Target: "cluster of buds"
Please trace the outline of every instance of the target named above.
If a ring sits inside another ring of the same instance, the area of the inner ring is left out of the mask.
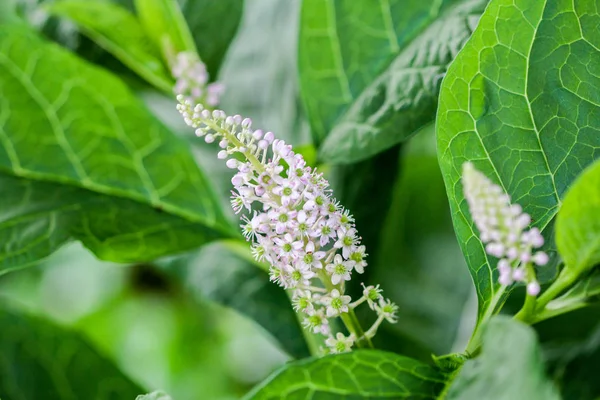
[[[472,163],[467,162],[463,164],[462,180],[465,197],[468,203],[472,218],[480,234],[480,239],[486,246],[486,253],[499,259],[497,266],[499,274],[498,282],[506,287],[516,282],[524,282],[527,287],[527,293],[532,296],[537,296],[540,291],[540,286],[537,280],[534,265],[542,266],[548,263],[548,255],[543,251],[532,252],[544,244],[544,240],[538,228],[525,229],[531,224],[531,217],[517,204],[511,204],[509,196],[503,191],[501,187],[493,183],[484,175],[475,168]]]
[[[304,158],[283,141],[276,139],[273,133],[253,129],[251,121],[238,115],[230,116],[219,110],[209,111],[200,104],[195,105],[180,95],[178,109],[189,126],[196,128],[196,135],[203,137],[207,143],[217,142],[220,148],[217,158],[225,160],[228,167],[237,171],[232,179],[233,188],[231,200],[232,208],[237,213],[243,212],[241,229],[246,239],[252,242],[252,252],[257,260],[270,263],[270,279],[292,292],[294,309],[304,315],[303,327],[326,337],[327,352],[336,353],[349,351],[355,343],[370,341],[383,321],[396,322],[397,306],[383,297],[378,286],[364,286],[362,297],[353,302],[350,296],[345,294],[345,283],[351,279],[353,273],[364,273],[367,255],[355,228],[353,217],[331,195],[329,184],[320,173],[306,165]],[[356,322],[353,309],[364,302],[379,316],[370,329],[364,332]],[[329,319],[340,317],[351,333],[347,336],[340,333],[333,337]]]
[[[175,94],[182,95],[188,100],[193,103],[199,103],[206,104],[211,107],[217,106],[224,88],[222,84],[217,82],[208,84],[209,76],[205,64],[201,61],[195,52],[185,52],[177,53],[171,69],[171,72],[176,81],[174,88]]]

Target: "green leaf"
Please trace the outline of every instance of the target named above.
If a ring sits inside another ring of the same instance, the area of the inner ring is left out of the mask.
[[[477,358],[466,362],[451,385],[446,400],[477,400],[486,399],[503,400],[551,400],[560,398],[552,384],[545,375],[544,368],[536,336],[532,328],[506,317],[496,317],[487,324],[483,336],[483,346],[481,355]]]
[[[587,168],[576,180],[567,192],[556,220],[556,244],[559,252],[565,263],[565,269],[569,270],[571,274],[579,275],[596,265],[600,263],[600,162],[596,162]]]
[[[255,321],[273,336],[290,356],[297,358],[303,358],[310,355],[303,337],[303,332],[296,315],[284,290],[270,281],[268,273],[239,256],[239,251],[233,247],[245,245],[234,242],[215,242],[202,248],[199,253],[169,260],[162,264],[168,271],[177,271],[181,274],[180,279],[197,298],[209,300],[233,309]],[[246,253],[250,254],[248,246]]]
[[[82,338],[78,335],[39,319],[18,314],[3,308],[0,312],[0,325],[2,329],[0,336],[0,398],[8,400],[15,399],[69,400],[74,399],[107,400],[132,399],[144,390],[121,373],[111,362],[100,355]]]
[[[90,66],[55,45],[47,44],[29,31],[20,27],[0,26],[0,89],[4,96],[0,100],[0,168],[3,192],[0,219],[1,236],[0,271],[28,264],[48,255],[71,237],[81,240],[103,259],[122,262],[139,261],[196,247],[211,239],[233,235],[220,209],[210,186],[195,164],[186,144],[174,136],[148,112],[120,81],[108,73]]]
[[[244,10],[244,0],[188,0],[183,2],[182,10],[203,62],[206,64],[210,77],[215,81],[221,64],[238,29]],[[256,7],[265,6],[264,2],[256,3]],[[262,26],[263,32],[266,27]]]
[[[161,391],[156,391],[145,395],[141,395],[137,397],[136,396],[136,400],[172,400],[172,398],[167,394]]]
[[[193,39],[178,3],[177,0],[134,0],[135,7],[146,33],[154,42],[157,47],[161,49],[166,59],[170,59],[176,54],[180,52],[187,51],[196,52],[196,47]]]
[[[348,353],[329,356],[317,359],[308,359],[288,364],[251,391],[245,398],[257,400],[280,399],[332,400],[337,399],[436,399],[439,392],[444,388],[445,376],[435,368],[412,359],[391,353],[373,350],[361,350]]]
[[[600,18],[590,2],[582,1],[538,1],[525,4],[511,0],[492,0],[472,37],[451,65],[442,86],[437,121],[439,159],[449,198],[456,232],[476,287],[479,301],[479,317],[490,311],[490,300],[497,291],[495,261],[487,257],[471,220],[460,182],[462,164],[468,160],[499,185],[532,216],[534,226],[541,228],[547,243],[545,250],[553,251],[552,237],[553,220],[560,206],[564,193],[576,176],[599,155],[600,143],[600,80],[591,66],[600,65],[600,37],[594,32]],[[551,270],[547,265],[540,272]]]
[[[447,65],[468,37],[485,5],[486,0],[445,0],[436,2],[388,0],[371,5],[360,2],[338,2],[331,0],[308,0],[303,2],[301,18],[299,60],[301,91],[309,118],[315,143],[320,143],[327,138],[321,150],[321,158],[328,162],[347,163],[366,158],[405,139],[422,125],[434,119],[437,93]]]
[[[46,8],[51,14],[68,18],[76,23],[89,37],[154,86],[166,92],[170,93],[172,89],[172,79],[161,59],[159,49],[150,41],[141,25],[135,16],[126,9],[114,3],[102,1],[74,0],[63,0],[58,2],[49,4]]]
[[[351,41],[340,46],[350,48],[341,55],[351,59],[346,62],[345,73],[348,78],[352,102],[345,107],[333,125],[328,128],[328,134],[320,149],[320,158],[329,162],[348,163],[367,158],[409,138],[422,126],[434,120],[440,86],[447,67],[469,37],[486,5],[488,0],[466,0],[462,1],[446,1],[450,6],[434,11],[442,2],[412,1],[415,15],[415,20],[403,21],[404,25],[396,25],[395,31],[388,31],[387,36],[393,38],[395,33],[403,40],[408,31],[412,31],[422,15],[427,17],[426,24],[412,40],[399,45],[395,50],[353,46]],[[363,88],[355,84],[357,74],[363,74],[363,64],[356,64],[363,58],[355,53],[357,49],[374,57],[378,56],[384,59],[389,53],[395,57],[387,67],[381,71]],[[352,22],[347,21],[353,16],[366,11],[356,7],[352,10],[341,10],[338,19],[339,26],[353,26],[360,23],[355,29],[366,29],[363,15]],[[390,5],[390,18],[403,19],[398,17],[407,10],[396,11],[397,5]],[[383,34],[368,37],[369,42],[382,41]],[[339,40],[343,42],[349,34],[340,28]],[[421,14],[424,7],[432,7],[431,15]],[[373,19],[368,29],[378,28],[377,19]],[[376,15],[382,11],[375,7],[369,7]],[[323,91],[316,91],[318,96],[323,97]],[[322,77],[325,71],[318,71]],[[321,102],[329,100],[326,96]]]

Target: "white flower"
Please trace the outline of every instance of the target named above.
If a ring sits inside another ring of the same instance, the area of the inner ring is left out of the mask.
[[[288,256],[293,257],[300,254],[301,250],[303,247],[303,242],[294,238],[291,234],[287,233],[282,238],[278,237],[274,237],[273,240],[277,247],[275,251],[277,252],[279,256]]]
[[[293,265],[286,265],[282,268],[288,278],[286,279],[284,287],[287,288],[295,287],[300,284],[303,285],[308,285],[311,278],[317,275],[306,266],[301,263],[297,263]]]
[[[370,308],[374,310],[379,301],[383,299],[382,294],[381,296],[382,291],[379,286],[380,285],[375,286],[371,285],[370,286],[366,286],[362,283],[363,289],[363,296],[365,297],[368,304]]]
[[[309,329],[314,333],[319,333],[324,335],[328,335],[330,331],[329,322],[325,317],[322,309],[318,309],[308,315],[310,316],[304,318],[303,322],[303,326],[308,329]]]
[[[322,264],[321,260],[325,257],[326,253],[322,251],[315,251],[315,246],[313,242],[308,242],[305,249],[306,252],[300,262],[308,268],[322,269]]]
[[[354,346],[355,338],[353,334],[352,334],[347,337],[342,333],[338,332],[335,338],[331,336],[324,343],[329,347],[330,353],[334,354],[343,353],[351,351],[353,344]]]
[[[316,220],[316,216],[303,210],[300,210],[297,215],[297,229],[299,232],[301,237],[312,236],[314,237],[314,231],[310,228],[315,224]]]
[[[281,197],[281,201],[283,205],[288,206],[291,202],[295,202],[300,196],[300,194],[296,188],[297,185],[293,184],[295,183],[289,179],[284,179],[280,184],[280,185],[274,188],[273,191],[275,194]]]
[[[364,267],[367,266],[367,262],[365,261],[366,255],[366,249],[364,245],[362,245],[357,247],[352,250],[349,256],[349,260],[353,262],[353,266],[356,271],[361,274],[364,273]]]
[[[383,316],[386,320],[392,323],[397,322],[397,318],[396,314],[398,309],[397,305],[393,303],[388,299],[385,300],[381,298],[378,305],[374,306],[379,315]]]
[[[342,253],[345,258],[348,258],[350,254],[353,249],[356,242],[356,229],[352,228],[348,229],[340,228],[337,232],[338,239],[335,243],[333,247],[342,249]]]
[[[319,238],[319,243],[321,247],[322,247],[328,244],[330,240],[335,238],[337,229],[339,229],[339,225],[335,219],[328,219],[320,222],[317,228],[311,234],[312,237]]]
[[[279,235],[289,230],[291,231],[295,226],[297,221],[295,219],[297,212],[289,209],[285,207],[281,207],[277,209],[270,211],[268,215],[271,220],[275,222],[275,230]]]
[[[331,280],[332,284],[337,285],[341,280],[349,281],[351,278],[350,274],[351,268],[348,267],[347,264],[339,254],[336,254],[334,258],[333,263],[327,265],[326,270],[331,276]]]
[[[322,303],[327,307],[326,313],[328,317],[333,317],[338,315],[342,313],[348,312],[348,305],[351,301],[351,297],[346,295],[341,295],[337,289],[333,289],[329,294],[321,299]]]
[[[315,309],[314,304],[315,300],[318,300],[318,295],[314,295],[310,290],[295,290],[293,297],[293,305],[294,309],[298,312],[303,312],[308,314],[313,313]]]

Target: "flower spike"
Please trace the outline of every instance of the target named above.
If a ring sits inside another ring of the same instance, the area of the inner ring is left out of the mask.
[[[539,294],[540,286],[537,280],[534,265],[541,266],[546,265],[549,259],[547,254],[542,251],[532,252],[544,244],[544,240],[538,228],[525,229],[531,224],[531,217],[517,204],[511,204],[510,198],[501,187],[490,181],[487,177],[477,170],[471,162],[465,162],[463,166],[462,180],[464,193],[473,220],[480,233],[480,239],[486,245],[485,249],[488,254],[499,259],[497,266],[499,274],[498,282],[505,287],[517,282],[524,282],[527,286],[527,293],[532,296]]]
[[[303,326],[313,332],[328,336],[327,344],[330,352],[349,351],[353,345],[371,341],[383,319],[395,323],[397,306],[382,297],[379,287],[367,286],[362,297],[355,302],[345,293],[345,283],[356,273],[362,274],[367,264],[365,247],[361,245],[352,217],[332,196],[329,184],[320,173],[306,165],[305,159],[282,140],[276,139],[273,133],[252,128],[252,120],[237,115],[229,116],[220,110],[210,111],[200,104],[193,104],[186,96],[180,95],[178,108],[186,123],[195,129],[196,134],[208,143],[217,142],[220,148],[218,158],[225,160],[227,167],[237,171],[232,179],[233,189],[231,204],[236,213],[247,213],[242,218],[242,230],[246,239],[252,242],[252,252],[257,260],[270,262],[270,280],[293,292],[293,309],[305,315]],[[376,322],[366,333],[353,323],[347,323],[354,308],[364,302],[379,315]],[[347,337],[340,333],[332,337],[329,319],[341,317],[351,334]]]

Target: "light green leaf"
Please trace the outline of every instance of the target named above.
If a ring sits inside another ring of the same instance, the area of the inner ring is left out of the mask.
[[[352,102],[345,107],[333,126],[328,127],[328,134],[320,149],[320,158],[332,163],[349,163],[367,158],[408,138],[424,125],[434,120],[440,86],[447,67],[469,37],[486,5],[488,0],[445,1],[452,4],[434,12],[441,2],[430,3],[421,1],[412,1],[416,12],[422,12],[424,7],[431,7],[432,14],[427,16],[427,26],[413,39],[398,46],[395,52],[388,48],[383,51],[384,56],[389,53],[395,57],[385,69],[379,72],[364,88],[356,87],[354,74],[362,74],[363,65],[357,64],[361,59],[355,52],[371,53],[382,49],[361,48],[350,43],[340,45],[351,48],[345,72],[349,81]],[[388,31],[388,36],[393,37],[395,33],[402,39],[418,22],[420,15],[416,14],[414,20],[405,21],[403,26],[396,25],[396,33]],[[336,19],[345,26],[360,23],[356,28],[366,29],[363,17],[350,24],[347,20],[355,13],[366,11],[356,7],[348,15],[346,10]],[[394,5],[390,5],[390,19],[407,12],[397,10]],[[339,39],[342,43],[348,33],[340,29]],[[317,91],[317,96],[323,96],[323,91]],[[369,36],[371,42],[379,39]],[[378,8],[370,6],[369,10]],[[382,1],[381,9],[385,8]]]
[[[391,353],[373,350],[361,350],[348,353],[329,356],[317,359],[308,359],[292,363],[285,366],[251,391],[244,399],[264,400],[275,399],[335,400],[340,399],[435,399],[445,385],[445,376],[435,368],[412,359]]]
[[[46,43],[22,27],[0,26],[0,122],[0,166],[3,194],[0,227],[3,240],[0,249],[0,270],[18,267],[45,257],[71,237],[81,240],[102,258],[120,262],[140,261],[198,246],[214,238],[233,235],[220,209],[210,186],[195,164],[187,146],[173,135],[149,113],[118,79],[106,72],[90,66],[55,45]]]
[[[177,0],[134,0],[135,7],[147,35],[154,41],[155,45],[163,51],[163,55],[169,60],[176,54],[183,51],[196,52],[196,47],[194,40],[188,27]]]
[[[448,390],[447,400],[479,400],[483,399],[506,400],[558,400],[560,397],[550,381],[546,377],[540,351],[535,333],[532,328],[506,317],[495,317],[484,328],[482,353],[477,358],[466,362]]]
[[[126,9],[116,4],[105,1],[73,0],[63,0],[55,3],[51,3],[45,8],[52,14],[70,19],[76,23],[89,37],[154,86],[168,93],[172,91],[172,79],[161,59],[159,48],[147,37],[143,28],[135,16]]]
[[[141,395],[136,397],[136,400],[172,400],[172,398],[167,394],[161,391],[156,391],[145,395]]]
[[[565,263],[565,268],[573,274],[578,275],[584,273],[589,269],[600,263],[600,162],[595,162],[592,166],[588,167],[572,185],[566,195],[556,220],[556,244],[559,252]]]
[[[74,399],[107,400],[132,399],[143,390],[120,372],[111,362],[100,355],[82,338],[78,335],[39,319],[17,314],[4,307],[0,312],[0,325],[2,329],[0,336],[0,399],[15,399],[69,400]]]
[[[476,167],[501,186],[533,219],[533,224],[541,229],[547,241],[545,249],[553,252],[552,237],[553,219],[558,211],[564,193],[576,176],[600,154],[600,79],[594,69],[600,62],[600,38],[595,29],[600,17],[591,2],[576,0],[522,2],[510,0],[492,0],[473,35],[452,64],[442,85],[437,121],[439,159],[452,211],[455,229],[476,286],[479,302],[479,317],[490,311],[490,300],[497,291],[495,261],[488,258],[471,220],[460,182],[461,166],[466,161],[472,161]],[[540,272],[551,270],[547,265]]]

